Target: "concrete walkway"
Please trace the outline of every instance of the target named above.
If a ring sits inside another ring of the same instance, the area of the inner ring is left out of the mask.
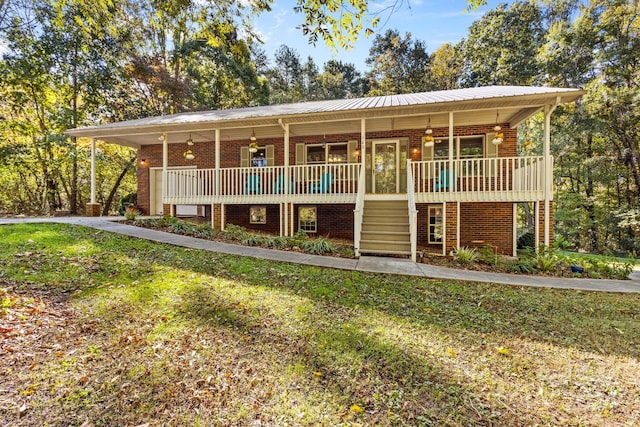
[[[123,217],[48,217],[44,218],[0,218],[0,224],[52,222],[74,224],[124,235],[178,246],[257,258],[324,267],[367,272],[396,274],[432,278],[506,284],[512,285],[593,291],[640,293],[640,272],[634,271],[629,280],[608,280],[565,278],[559,278],[483,272],[448,268],[413,262],[407,259],[362,256],[358,259],[350,259],[313,255],[289,251],[283,251],[216,242],[118,223]]]

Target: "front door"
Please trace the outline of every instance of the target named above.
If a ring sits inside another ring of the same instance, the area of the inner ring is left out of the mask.
[[[373,157],[372,173],[373,193],[397,193],[399,188],[399,152],[398,141],[374,141],[372,145]]]

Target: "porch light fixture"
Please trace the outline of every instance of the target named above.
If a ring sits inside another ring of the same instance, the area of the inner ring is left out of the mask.
[[[189,133],[189,137],[186,141],[186,144],[189,146],[193,146],[194,144],[194,142],[191,136],[191,133]]]
[[[192,150],[188,150],[184,152],[183,155],[185,159],[186,160],[190,161],[195,159],[195,155],[193,154]]]
[[[497,113],[496,116],[496,124],[494,127],[494,136],[492,140],[493,145],[498,145],[502,143],[504,139],[504,135],[501,131],[501,127],[499,124],[499,113]]]
[[[432,147],[434,144],[433,130],[432,130],[430,121],[430,117],[429,115],[427,126],[425,132],[425,136],[423,136],[422,141],[423,142],[425,147]]]
[[[257,143],[257,139],[255,135],[255,133],[252,129],[252,134],[250,138],[249,151],[249,152],[254,153],[258,151],[259,147]]]
[[[148,167],[149,164],[147,159],[141,159],[140,162],[140,166],[142,167],[146,167],[144,168]]]

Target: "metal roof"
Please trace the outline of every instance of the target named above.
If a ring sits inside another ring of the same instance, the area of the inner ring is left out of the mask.
[[[354,120],[361,118],[398,117],[415,114],[430,114],[438,112],[491,109],[512,107],[511,115],[518,113],[517,109],[534,112],[547,103],[557,104],[574,101],[585,92],[578,89],[522,86],[489,86],[461,89],[347,99],[316,101],[197,112],[188,112],[71,129],[67,131],[67,135],[96,138],[132,146],[150,143],[151,139],[143,140],[134,136],[152,133],[167,132],[184,132],[218,128],[243,128],[263,126],[277,127],[279,122],[299,124],[327,121]]]

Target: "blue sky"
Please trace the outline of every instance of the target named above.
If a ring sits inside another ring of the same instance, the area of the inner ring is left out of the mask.
[[[501,3],[510,3],[510,1],[489,0],[488,5],[471,12],[466,12],[467,0],[400,0],[401,6],[393,13],[383,12],[380,16],[381,22],[375,32],[383,33],[388,29],[396,29],[402,34],[410,32],[413,38],[425,42],[428,51],[432,52],[446,42],[456,43],[466,36],[469,26],[486,12]],[[364,72],[369,69],[365,64],[374,35],[368,38],[361,37],[354,49],[348,51],[340,50],[335,54],[320,40],[316,46],[309,45],[307,39],[296,26],[302,22],[301,15],[294,12],[295,0],[275,0],[272,11],[264,14],[255,21],[255,26],[264,41],[263,47],[272,65],[275,51],[283,44],[293,48],[299,53],[303,62],[310,55],[320,68],[327,61],[333,58],[354,64],[358,70]],[[370,11],[379,11],[395,2],[395,0],[383,0],[381,1],[370,1]]]

